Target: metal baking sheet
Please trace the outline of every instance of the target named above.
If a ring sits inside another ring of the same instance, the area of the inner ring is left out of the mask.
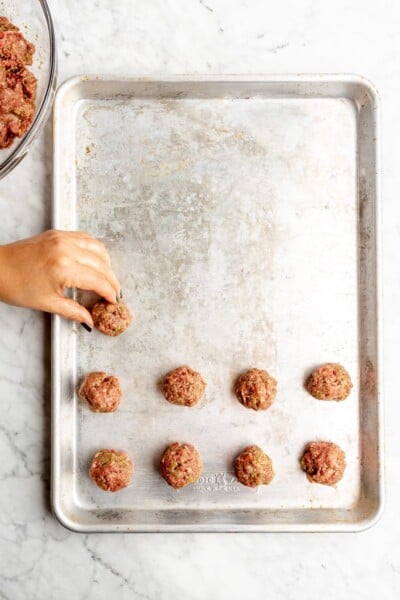
[[[380,516],[383,500],[380,332],[378,98],[374,88],[361,77],[307,75],[151,80],[77,77],[65,83],[58,92],[54,114],[54,227],[85,230],[107,243],[125,298],[135,314],[132,328],[119,338],[109,338],[53,317],[53,461],[52,500],[55,513],[64,525],[78,531],[352,531],[368,527]],[[333,440],[345,450],[348,464],[344,478],[336,488],[309,483],[298,465],[304,444],[314,439]],[[93,453],[104,446],[128,450],[135,462],[134,485],[116,495],[100,491],[89,481],[88,468]],[[204,472],[200,482],[177,492],[166,485],[157,469],[164,446],[176,440],[192,442],[203,456]],[[126,396],[118,413],[106,415],[92,414],[77,396],[77,388],[85,372],[101,369],[119,376]],[[341,403],[319,402],[309,396],[302,385],[313,366],[330,361],[342,362],[350,372],[355,387],[349,399]],[[231,392],[237,374],[252,366],[266,369],[279,381],[277,400],[268,412],[255,413],[242,407]],[[165,402],[158,386],[164,374],[183,363],[200,371],[208,383],[204,401],[190,410]],[[272,458],[276,474],[273,484],[253,490],[237,483],[231,462],[244,445],[259,444]]]

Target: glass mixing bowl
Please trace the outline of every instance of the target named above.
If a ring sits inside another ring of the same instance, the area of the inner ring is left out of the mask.
[[[46,0],[0,0],[0,16],[5,16],[15,25],[19,27],[26,39],[34,44],[36,49],[33,59],[33,65],[28,67],[34,74],[38,81],[35,118],[27,131],[21,138],[17,138],[9,149],[0,149],[0,179],[10,172],[26,155],[32,143],[43,127],[51,107],[56,85],[56,53],[54,27]]]

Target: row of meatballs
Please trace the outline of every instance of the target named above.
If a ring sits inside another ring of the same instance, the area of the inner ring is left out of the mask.
[[[261,369],[251,369],[238,378],[235,389],[238,400],[247,408],[255,410],[265,410],[270,407],[276,396],[277,382],[268,372]],[[338,401],[345,400],[349,395],[353,386],[349,375],[345,368],[336,363],[327,363],[314,370],[307,382],[306,386],[311,395],[320,400],[333,400]],[[206,383],[200,374],[189,367],[180,367],[167,375],[164,382],[164,396],[169,402],[186,406],[194,406],[204,394]],[[112,304],[103,299],[94,304],[91,311],[95,327],[102,333],[109,336],[118,336],[128,328],[132,321],[132,315],[126,304],[120,299],[116,304]],[[90,395],[97,399],[93,405],[88,399],[90,407],[97,412],[111,412],[118,407],[121,396],[119,385],[116,379],[111,376],[106,376],[105,389],[108,389],[114,400],[110,402],[106,400],[102,401],[100,389],[102,385],[100,372],[95,378],[93,373],[92,382],[84,382],[84,387],[88,388],[92,387],[99,388],[99,392],[95,391]]]
[[[301,467],[311,482],[332,485],[338,483],[343,476],[346,465],[345,454],[341,448],[332,442],[315,441],[307,444],[300,461]],[[160,467],[161,473],[166,482],[176,490],[197,482],[202,473],[203,467],[201,456],[193,444],[174,442],[168,446],[161,458]],[[92,481],[104,491],[116,492],[127,487],[132,483],[133,473],[133,461],[125,451],[105,449],[96,453],[92,460],[89,472]],[[271,459],[261,448],[255,445],[246,447],[236,458],[234,462],[235,474],[239,482],[245,486],[253,488],[262,485],[269,485],[275,476]]]
[[[352,383],[349,375],[344,367],[336,363],[327,363],[314,370],[307,382],[306,386],[311,395],[320,400],[328,400],[341,401],[347,398],[352,388]],[[239,401],[246,407],[255,410],[265,410],[270,407],[276,396],[277,382],[267,371],[256,369],[251,369],[239,377],[235,390]],[[188,406],[194,406],[203,395],[206,385],[204,380],[199,373],[188,367],[180,367],[168,375],[164,382],[164,394],[167,400],[173,403]],[[95,327],[102,333],[109,336],[118,336],[128,328],[132,320],[132,315],[126,304],[121,300],[115,304],[108,303],[103,298],[94,304],[91,311]],[[111,412],[107,407],[96,409],[100,412]]]
[[[235,393],[240,403],[247,408],[258,411],[268,409],[275,399],[277,390],[277,381],[269,375],[267,371],[253,368],[238,377],[235,387]],[[79,390],[80,397],[86,401],[90,409],[94,412],[114,412],[120,404],[122,397],[122,391],[118,378],[103,372],[93,372],[86,376]],[[352,386],[350,376],[341,364],[329,363],[316,368],[308,379],[306,386],[311,395],[320,400],[328,400],[341,401],[349,396]],[[205,391],[206,383],[200,374],[189,367],[183,366],[172,371],[164,378],[163,391],[166,400],[174,404],[191,407],[198,403]]]

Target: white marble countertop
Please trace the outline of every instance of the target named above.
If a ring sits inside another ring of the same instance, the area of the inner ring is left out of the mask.
[[[49,511],[50,407],[49,319],[33,312],[0,305],[0,404],[0,598],[9,600],[118,599],[257,599],[263,597],[283,599],[397,598],[400,588],[400,523],[397,512],[400,501],[400,446],[399,441],[400,403],[391,391],[398,368],[400,281],[396,262],[400,246],[400,205],[398,199],[400,142],[397,112],[400,89],[400,5],[390,0],[337,0],[331,3],[309,0],[88,0],[51,0],[50,5],[58,28],[60,81],[77,73],[151,75],[183,73],[229,73],[346,72],[363,74],[374,82],[381,94],[383,103],[384,280],[387,501],[383,518],[375,527],[361,534],[254,534],[74,535],[58,524]],[[36,233],[50,226],[51,178],[51,130],[49,124],[27,158],[12,174],[0,183],[0,244]],[[113,41],[116,33],[119,37],[118,49]]]

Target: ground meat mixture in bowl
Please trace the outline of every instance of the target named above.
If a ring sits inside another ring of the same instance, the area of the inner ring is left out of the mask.
[[[344,367],[336,363],[327,363],[314,370],[306,383],[306,387],[310,394],[317,399],[322,400],[342,401],[348,397],[353,386],[350,376]]]
[[[94,483],[104,491],[116,492],[130,485],[132,480],[133,472],[133,463],[127,452],[110,449],[103,449],[96,453],[92,460],[89,472],[90,477]]]
[[[56,86],[56,57],[54,31],[52,21],[46,0],[13,0],[13,2],[3,2],[0,8],[0,178],[10,172],[26,154],[29,147],[43,126],[50,110]]]
[[[94,325],[99,331],[105,335],[114,337],[119,335],[125,331],[130,325],[132,320],[132,316],[129,309],[125,303],[121,301],[113,304],[103,299],[94,304],[91,311]]]
[[[309,481],[327,485],[334,485],[342,479],[346,466],[345,453],[339,446],[331,442],[319,441],[315,441],[307,444],[300,461],[301,467],[306,474]]]
[[[189,484],[195,483],[201,476],[203,467],[201,458],[195,447],[187,443],[180,443],[176,442],[169,445],[162,456],[161,463],[161,471],[162,475],[169,485],[175,489],[179,489]]]
[[[247,408],[258,411],[268,409],[275,399],[277,388],[277,381],[269,375],[267,371],[253,368],[240,376],[237,381],[235,387],[235,393],[240,403]]]
[[[256,487],[260,485],[268,485],[272,481],[274,474],[272,462],[269,456],[264,453],[262,449],[255,445],[252,445],[247,447],[236,457],[234,466],[237,479],[244,485],[248,487]]]
[[[122,397],[122,392],[118,378],[112,375],[108,375],[104,372],[92,372],[85,377],[80,387],[79,392],[80,397],[87,402],[90,409],[94,412],[110,413],[116,411],[120,404]]]
[[[206,383],[200,374],[187,366],[182,366],[169,373],[164,379],[163,388],[164,395],[167,401],[174,404],[191,407],[198,403],[204,393],[206,387]]]
[[[37,82],[36,78],[28,68],[32,63],[35,48],[33,44],[26,40],[18,28],[13,25],[6,17],[0,16],[0,150],[9,147],[14,141],[16,137],[22,137],[32,123],[35,112]]]

